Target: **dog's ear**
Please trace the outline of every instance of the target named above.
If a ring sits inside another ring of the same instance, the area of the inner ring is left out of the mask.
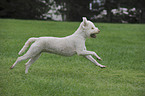
[[[83,17],[83,25],[84,27],[87,26],[87,18],[85,17]]]

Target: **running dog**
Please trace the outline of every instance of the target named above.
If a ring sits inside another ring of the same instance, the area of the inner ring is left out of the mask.
[[[92,51],[88,51],[86,48],[85,44],[86,38],[96,38],[96,33],[97,35],[100,31],[94,24],[85,17],[83,17],[83,20],[80,25],[78,29],[72,35],[65,37],[61,38],[55,37],[45,37],[33,38],[29,38],[28,40],[18,54],[21,55],[29,46],[32,42],[34,42],[30,47],[28,51],[22,56],[18,57],[16,61],[11,67],[10,69],[13,69],[15,65],[23,60],[25,60],[29,59],[29,61],[25,64],[26,66],[25,73],[28,73],[28,70],[31,64],[35,62],[40,56],[42,52],[46,52],[60,55],[65,56],[74,56],[72,55],[76,54],[80,56],[84,56],[85,57],[96,65],[102,68],[105,68],[106,66],[100,64],[91,56],[95,56],[98,60],[102,60],[101,59],[96,53]]]

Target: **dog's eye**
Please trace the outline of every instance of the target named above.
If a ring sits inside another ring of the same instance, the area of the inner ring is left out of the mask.
[[[92,29],[94,29],[93,26]]]

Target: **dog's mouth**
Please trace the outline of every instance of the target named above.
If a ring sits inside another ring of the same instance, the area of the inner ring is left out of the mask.
[[[96,38],[96,33],[94,33],[90,35],[90,37],[95,38]]]

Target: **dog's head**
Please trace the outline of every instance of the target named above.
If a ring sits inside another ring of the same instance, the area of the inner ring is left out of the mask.
[[[96,38],[96,34],[97,34],[101,31],[96,27],[95,26],[91,21],[90,21],[86,19],[88,18],[84,17],[83,18],[83,22],[82,20],[81,26],[83,29],[87,37]]]

